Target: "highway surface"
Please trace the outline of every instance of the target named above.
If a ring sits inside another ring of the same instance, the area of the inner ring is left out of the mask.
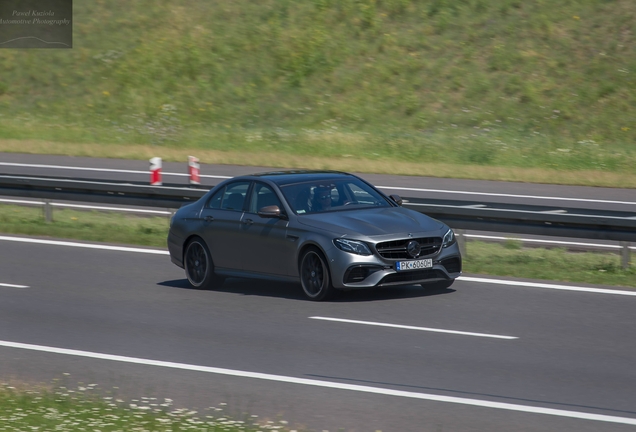
[[[315,303],[303,300],[298,285],[231,279],[218,291],[189,290],[182,271],[170,263],[165,251],[155,249],[111,250],[32,242],[5,235],[0,240],[0,375],[3,379],[45,383],[60,377],[70,386],[82,382],[128,398],[153,397],[174,399],[175,406],[201,409],[227,402],[228,413],[257,415],[262,419],[281,419],[319,431],[624,431],[636,429],[636,345],[634,341],[635,292],[627,290],[568,291],[515,284],[496,284],[468,278],[457,282],[450,290],[434,291],[413,287],[346,293],[333,302]]]
[[[227,403],[226,411],[237,416],[258,415],[260,420],[287,420],[293,426],[332,431],[621,431],[636,430],[636,345],[634,341],[635,291],[608,287],[592,287],[533,285],[531,281],[489,280],[470,274],[446,290],[430,291],[417,286],[347,293],[332,302],[314,303],[304,300],[298,285],[231,279],[218,291],[189,290],[183,271],[170,263],[166,250],[92,246],[79,242],[57,243],[0,235],[0,378],[6,381],[48,382],[59,377],[69,386],[93,383],[104,392],[126,398],[156,397],[173,399],[175,406],[202,409]],[[441,199],[468,199],[515,204],[536,204],[636,212],[634,190],[540,185],[362,174],[387,193]],[[147,182],[147,162],[31,155],[1,154],[0,173]],[[203,182],[210,186],[227,177],[271,168],[202,165]],[[186,163],[164,165],[164,182],[187,185]]]

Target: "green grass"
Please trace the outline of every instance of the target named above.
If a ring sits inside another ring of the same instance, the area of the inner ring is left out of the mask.
[[[268,152],[305,158],[362,159],[375,163],[449,164],[458,167],[484,167],[496,180],[497,172],[486,167],[567,171],[594,184],[594,173],[623,174],[626,186],[634,187],[636,123],[633,113],[636,107],[636,43],[633,28],[636,6],[632,0],[566,0],[561,2],[506,0],[299,0],[236,1],[232,2],[102,0],[75,4],[74,50],[0,50],[0,139],[69,143],[62,153],[75,154],[79,142],[108,148],[113,145],[149,144],[160,157],[163,149],[191,153],[213,151],[243,154]]]
[[[144,398],[128,401],[112,396],[103,396],[94,384],[69,388],[61,385],[51,389],[16,388],[5,383],[0,386],[0,431],[16,432],[51,431],[67,432],[84,431],[117,432],[130,431],[176,432],[186,431],[227,432],[288,431],[285,421],[274,422],[270,421],[260,422],[256,416],[250,416],[245,420],[236,420],[224,414],[224,406],[207,408],[200,413],[192,410],[174,407],[170,399]]]
[[[636,265],[632,262],[628,269],[622,269],[620,256],[615,253],[591,252],[569,252],[562,248],[551,249],[522,247],[521,242],[508,241],[504,244],[492,244],[476,241],[470,241],[467,245],[467,255],[464,259],[464,273],[486,274],[524,278],[604,285],[636,287]]]
[[[169,224],[169,217],[149,217],[135,216],[114,212],[80,211],[54,208],[53,213],[53,223],[46,223],[43,214],[43,208],[14,206],[0,204],[0,232],[7,233],[73,239],[89,241],[129,244],[166,248],[166,241]]]
[[[574,253],[561,249],[525,248],[520,241],[509,240],[502,244],[492,244],[475,241],[467,242],[467,255],[464,259],[464,273],[471,273],[605,285],[636,287],[636,266],[632,263],[628,269],[622,269],[619,255],[614,253],[602,253],[598,252]],[[41,209],[8,205],[0,205],[0,233],[43,236],[112,243],[133,244],[165,248],[169,222],[167,217],[147,217],[92,211],[88,212],[63,209],[55,209],[53,213],[54,222],[45,223]]]

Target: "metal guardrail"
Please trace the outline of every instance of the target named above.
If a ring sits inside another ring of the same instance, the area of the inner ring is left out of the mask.
[[[173,186],[150,186],[146,184],[122,183],[116,183],[100,181],[93,181],[0,175],[0,195],[58,200],[129,205],[138,206],[168,208],[178,208],[190,202],[194,202],[204,195],[209,189],[203,189]]]
[[[430,216],[443,221],[453,228],[472,230],[552,236],[632,242],[636,241],[636,214],[624,212],[608,212],[604,214],[579,209],[560,207],[531,206],[527,205],[514,208],[502,205],[495,207],[477,207],[473,204],[462,202],[443,203],[426,200],[411,198],[402,206],[425,213]]]
[[[465,244],[461,239],[464,230],[484,231],[578,238],[619,241],[621,249],[621,267],[627,270],[630,260],[630,242],[636,241],[636,215],[630,213],[612,212],[601,214],[594,212],[584,212],[579,209],[554,208],[539,206],[524,206],[520,208],[495,208],[477,207],[473,204],[461,203],[442,204],[418,199],[411,199],[402,206],[425,213],[430,216],[443,221],[455,230],[461,230],[458,236],[463,253],[465,253]]]
[[[442,221],[455,229],[462,230],[474,230],[616,241],[620,242],[627,256],[623,261],[629,260],[629,251],[628,242],[636,242],[636,214],[627,212],[606,212],[560,207],[532,206],[514,206],[502,204],[490,208],[479,202],[431,200],[404,197],[403,206],[426,214]],[[0,195],[37,198],[51,200],[61,200],[176,209],[185,204],[196,201],[207,192],[208,188],[193,188],[174,186],[149,186],[145,184],[119,183],[0,175]]]

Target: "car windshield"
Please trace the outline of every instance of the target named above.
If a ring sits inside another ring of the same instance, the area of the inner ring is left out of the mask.
[[[391,207],[386,199],[376,190],[361,180],[354,178],[337,179],[310,181],[281,186],[281,190],[293,211],[298,215],[341,210],[356,209],[368,207]]]

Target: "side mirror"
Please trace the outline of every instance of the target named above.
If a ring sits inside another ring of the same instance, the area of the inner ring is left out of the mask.
[[[282,213],[280,209],[277,205],[272,205],[270,206],[266,206],[259,209],[258,214],[260,217],[267,218],[275,218],[286,219],[286,215]]]
[[[402,198],[399,195],[393,194],[389,196],[398,206],[402,206],[403,202]]]

